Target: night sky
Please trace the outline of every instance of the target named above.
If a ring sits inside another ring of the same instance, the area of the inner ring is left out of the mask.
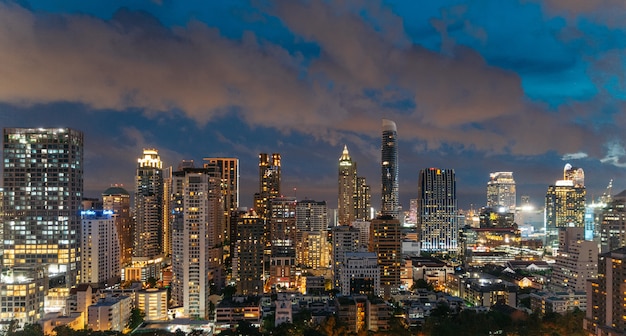
[[[337,164],[345,143],[372,188],[372,205],[380,208],[380,138],[382,117],[398,123],[399,148],[400,200],[405,210],[416,195],[419,169],[434,167],[456,170],[459,207],[483,206],[490,171],[513,171],[520,195],[529,195],[533,203],[541,206],[547,187],[561,177],[566,162],[584,169],[589,198],[600,196],[612,177],[616,194],[626,188],[626,0],[581,0],[293,1],[164,1],[0,1],[0,127],[72,127],[85,132],[85,196],[96,197],[112,183],[122,183],[131,192],[137,158],[145,147],[157,147],[166,165],[176,166],[182,158],[201,162],[203,157],[239,157],[241,166],[241,206],[250,206],[258,184],[258,152],[282,153],[284,195],[303,199],[326,200],[333,209],[337,203]]]

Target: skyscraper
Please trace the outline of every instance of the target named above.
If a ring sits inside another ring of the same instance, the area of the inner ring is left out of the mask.
[[[279,153],[273,153],[271,157],[266,153],[259,153],[259,192],[254,195],[254,207],[255,211],[262,219],[267,220],[269,211],[269,205],[272,199],[280,196],[281,180],[281,157]]]
[[[296,243],[296,217],[295,215],[297,202],[294,197],[279,197],[272,199],[270,205],[269,231],[268,238],[271,247],[269,272],[269,284],[290,288],[295,285],[295,279]]]
[[[121,265],[126,265],[131,262],[133,243],[134,231],[132,218],[130,212],[130,195],[124,188],[117,186],[112,186],[104,191],[102,194],[104,210],[111,210],[115,215],[115,223],[117,230],[117,235],[119,240],[120,250],[120,261]]]
[[[61,279],[56,283],[62,283],[68,288],[77,283],[80,266],[80,244],[81,226],[80,211],[83,194],[83,132],[67,128],[4,128],[3,165],[4,206],[2,247],[4,267],[34,267],[46,264],[49,277]]]
[[[348,225],[354,221],[356,212],[355,210],[357,174],[356,163],[352,161],[346,144],[339,160],[338,183],[338,225]]]
[[[235,246],[233,262],[234,274],[236,274],[237,288],[238,293],[244,295],[259,295],[263,293],[263,266],[262,261],[266,240],[265,234],[264,221],[254,213],[254,211],[237,215],[237,237]]]
[[[326,231],[328,227],[328,221],[327,206],[325,201],[304,200],[298,202],[296,206],[296,232],[297,260],[298,264],[315,269],[328,266],[327,236]]]
[[[221,179],[219,173],[208,168],[195,168],[187,166],[172,174],[172,252],[172,298],[176,304],[183,307],[183,315],[187,317],[207,319],[209,314],[209,305],[210,285],[219,270],[221,262],[221,255],[218,250],[219,228],[219,223],[223,217],[221,187]]]
[[[239,159],[235,158],[204,158],[205,166],[211,165],[216,166],[220,173],[222,182],[222,188],[221,192],[223,197],[223,208],[225,221],[224,236],[226,240],[230,240],[229,217],[232,212],[237,210],[239,206]]]
[[[355,219],[365,221],[372,219],[371,212],[371,198],[370,187],[371,186],[367,185],[366,178],[358,176],[356,182],[356,200],[355,209],[356,213],[355,215]]]
[[[134,253],[134,257],[152,258],[163,253],[163,230],[162,226],[163,222],[163,189],[162,162],[156,149],[144,149],[142,157],[138,159],[138,163],[136,171],[136,186],[134,199],[136,220],[135,230]]]
[[[418,203],[417,224],[422,250],[429,251],[456,252],[458,244],[458,236],[459,226],[457,212],[456,185],[455,173],[453,169],[428,168],[420,171],[418,187]]]
[[[600,210],[599,221],[600,224],[598,229],[600,241],[600,252],[605,253],[619,248],[626,245],[626,189],[618,194],[613,196],[612,200],[605,207]]]
[[[501,206],[506,207],[508,212],[514,213],[516,208],[516,186],[512,172],[495,172],[490,174],[490,179],[487,185],[487,207],[494,208],[497,206]]]
[[[381,166],[382,170],[381,175],[382,179],[381,206],[381,214],[398,218],[399,214],[399,198],[398,175],[398,159],[397,132],[396,123],[390,120],[384,119],[382,121],[381,161]]]
[[[556,181],[555,185],[549,186],[546,195],[545,211],[546,239],[546,245],[554,248],[558,247],[558,232],[559,228],[572,227],[584,227],[584,221],[586,197],[586,190],[584,184],[584,174],[581,168],[573,168],[568,163],[564,169],[564,179]]]

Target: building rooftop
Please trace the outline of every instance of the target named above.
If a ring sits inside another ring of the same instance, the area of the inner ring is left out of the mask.
[[[116,186],[114,186],[105,190],[102,194],[103,195],[129,195],[128,190],[127,192],[124,188]]]

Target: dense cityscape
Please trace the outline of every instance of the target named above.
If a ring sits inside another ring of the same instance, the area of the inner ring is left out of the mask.
[[[231,0],[227,1],[117,0],[0,0],[0,122],[2,150],[0,172],[0,336],[34,336],[367,335],[549,335],[626,336],[626,41],[626,0]]]
[[[301,200],[281,194],[281,154],[259,153],[259,188],[250,207],[239,204],[239,160],[235,158],[204,158],[201,164],[185,159],[175,167],[164,165],[156,148],[145,148],[138,159],[131,192],[116,184],[103,191],[100,198],[84,198],[84,133],[70,128],[5,128],[3,138],[2,242],[1,319],[10,334],[40,326],[41,333],[50,334],[65,330],[136,332],[271,333],[319,333],[323,330],[357,334],[441,334],[446,319],[472,320],[495,313],[509,323],[483,323],[474,333],[525,334],[516,329],[530,328],[525,321],[559,314],[570,318],[568,334],[619,335],[626,328],[621,303],[626,297],[620,286],[625,256],[626,196],[612,193],[611,185],[599,200],[587,200],[583,169],[565,164],[562,179],[547,187],[545,209],[530,208],[525,196],[518,205],[513,172],[492,172],[486,184],[485,206],[468,212],[457,208],[455,171],[450,168],[427,168],[420,171],[418,195],[407,212],[399,207],[397,125],[391,120],[383,119],[381,137],[381,208],[373,207],[369,184],[359,173],[346,145],[337,162],[338,209],[329,209],[325,200]],[[538,326],[535,333],[547,332]]]

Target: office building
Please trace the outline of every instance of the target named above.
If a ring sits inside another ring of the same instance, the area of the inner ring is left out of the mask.
[[[161,227],[162,227],[163,250],[164,256],[171,256],[173,251],[172,250],[172,239],[173,241],[172,232],[172,226],[171,222],[172,220],[171,211],[172,201],[171,203],[173,175],[172,177],[173,170],[173,166],[169,166],[162,170],[163,182],[163,190],[162,213],[162,218],[163,222]]]
[[[381,156],[381,169],[382,187],[381,196],[382,200],[381,205],[381,214],[391,216],[398,219],[399,213],[398,158],[397,130],[395,122],[383,118],[382,123]]]
[[[69,288],[77,283],[80,266],[80,235],[81,231],[80,210],[83,197],[83,132],[67,128],[5,128],[3,142],[3,170],[4,204],[2,249],[4,267],[29,267],[47,265],[48,276],[53,279],[56,287]]]
[[[162,254],[164,249],[163,242],[163,179],[162,162],[156,149],[144,149],[142,157],[138,159],[136,174],[136,186],[134,200],[134,204],[136,220],[134,247],[134,257],[153,258]]]
[[[120,251],[120,265],[126,265],[131,262],[133,246],[134,228],[133,221],[130,212],[130,195],[125,189],[119,186],[112,186],[104,191],[102,194],[103,204],[103,210],[111,210],[115,216],[115,224],[119,241]]]
[[[555,185],[549,186],[546,194],[545,211],[545,218],[546,246],[552,248],[558,247],[558,232],[560,228],[571,227],[584,227],[584,222],[586,198],[586,190],[584,184],[584,174],[580,168],[573,168],[568,163],[564,170],[564,179],[556,181]]]
[[[586,289],[587,295],[587,306],[585,318],[583,321],[583,329],[591,335],[598,335],[617,336],[626,334],[626,304],[626,292],[623,287],[626,282],[626,247],[621,247],[617,249],[600,255],[598,261],[598,276],[596,280],[588,281]]]
[[[389,298],[393,294],[397,293],[401,284],[400,277],[402,262],[400,221],[390,216],[381,216],[371,221],[369,245],[369,252],[373,252],[377,254],[380,271],[380,287],[382,293],[385,298]]]
[[[514,213],[516,209],[516,185],[512,172],[495,172],[490,174],[490,179],[487,185],[487,207],[496,209],[503,206],[507,211],[507,212]]]
[[[417,225],[422,251],[457,252],[459,226],[457,210],[456,187],[455,173],[453,169],[428,168],[420,171],[418,187],[418,204]]]
[[[220,184],[221,180],[219,172],[206,168],[193,168],[193,164],[187,164],[178,171],[173,172],[172,191],[172,251],[172,298],[175,305],[183,306],[183,316],[191,318],[207,319],[209,315],[209,306],[210,286],[212,282],[217,282],[221,265],[221,251],[219,243],[219,223],[223,216],[223,210],[221,190]]]
[[[94,283],[106,285],[112,285],[118,283],[120,279],[120,244],[116,224],[116,220],[112,210],[82,210],[82,227],[81,250],[82,254],[81,271],[81,282],[86,283]]]

